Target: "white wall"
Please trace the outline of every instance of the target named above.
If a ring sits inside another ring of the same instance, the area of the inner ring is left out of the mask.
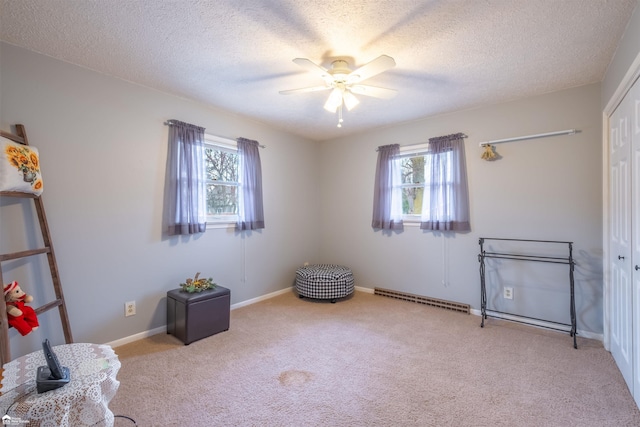
[[[386,288],[466,303],[480,309],[479,250],[478,237],[489,237],[575,241],[578,329],[598,334],[602,334],[602,225],[600,85],[595,84],[533,98],[430,118],[351,137],[324,142],[321,149],[322,217],[322,259],[326,262],[345,263],[353,268],[357,286]],[[429,138],[463,131],[468,137],[465,144],[469,180],[472,232],[459,234],[424,232],[414,227],[406,227],[403,233],[385,233],[371,229],[371,219],[377,146],[394,143],[403,145],[424,142]],[[539,268],[535,265],[523,264],[510,273],[520,277],[520,289],[515,289],[515,303],[523,305],[529,315],[552,316],[569,322],[568,303],[569,287],[568,268],[558,272],[556,289],[544,282],[543,292],[536,292]],[[579,134],[497,145],[496,150],[504,158],[491,162],[481,160],[480,142],[560,130],[578,128]],[[522,296],[533,294],[536,298],[524,301]]]
[[[113,78],[5,44],[0,44],[0,127],[6,131],[15,123],[24,123],[31,144],[40,150],[45,190],[43,195],[75,341],[107,342],[159,327],[166,323],[165,293],[198,271],[230,290],[233,304],[292,286],[297,266],[319,257],[318,202],[314,194],[319,182],[318,143],[295,137],[241,117]],[[166,166],[168,128],[162,124],[166,119],[177,119],[206,127],[207,133],[235,138],[240,136],[257,140],[268,147],[261,152],[263,172],[266,230],[241,234],[225,229],[213,229],[192,238],[166,238],[162,233],[163,186]],[[22,220],[24,216],[33,216],[32,203],[3,197],[0,201],[0,254],[34,247],[39,239],[33,229],[34,222]],[[45,260],[24,260],[3,264],[4,281],[17,280],[36,297],[35,306],[45,303],[48,297],[42,290],[50,288]],[[42,330],[24,339],[11,330],[13,356],[35,350],[43,336],[62,341],[57,315],[50,312],[41,315]],[[137,301],[137,316],[124,318],[124,302]]]

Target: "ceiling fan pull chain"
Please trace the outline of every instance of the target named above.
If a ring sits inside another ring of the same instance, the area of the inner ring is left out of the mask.
[[[337,126],[339,128],[343,127],[342,126],[343,119],[342,116],[342,111],[343,111],[342,107],[342,103],[341,103],[338,108],[339,118]]]

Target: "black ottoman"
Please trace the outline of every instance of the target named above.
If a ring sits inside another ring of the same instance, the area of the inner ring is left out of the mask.
[[[167,333],[172,335],[184,342],[185,345],[197,340],[228,330],[230,322],[230,290],[217,285],[215,288],[195,293],[188,293],[179,288],[167,292]]]

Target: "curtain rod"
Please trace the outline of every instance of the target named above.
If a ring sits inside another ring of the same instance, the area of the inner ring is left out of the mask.
[[[424,142],[416,143],[411,144],[401,145],[401,147],[409,147],[413,146],[424,145],[429,143],[429,141]],[[465,133],[462,137],[462,138],[466,138],[468,137]],[[377,147],[375,151],[379,151]]]
[[[518,137],[496,140],[478,143],[480,147],[496,144],[510,142],[532,139],[539,138],[554,136],[559,135],[565,135],[574,134],[578,131],[575,129],[566,130],[553,132],[551,132],[538,134]]]
[[[217,135],[216,136],[218,137],[230,140],[236,141],[236,139],[234,138],[225,137]],[[173,122],[171,121],[166,121],[165,120],[164,125],[171,126],[173,125]],[[258,146],[261,148],[266,148],[266,145],[263,145],[259,144]]]

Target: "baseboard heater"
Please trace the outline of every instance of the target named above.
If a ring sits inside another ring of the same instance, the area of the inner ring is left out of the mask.
[[[470,314],[470,305],[461,303],[444,300],[402,292],[375,287],[374,290],[374,294],[377,295],[384,296],[396,299],[418,303],[463,313]]]

